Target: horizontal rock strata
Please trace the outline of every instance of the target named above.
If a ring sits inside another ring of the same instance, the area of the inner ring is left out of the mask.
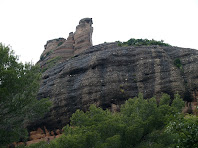
[[[173,97],[174,93],[178,93],[184,97],[184,99],[189,101],[193,96],[197,98],[198,82],[198,50],[175,47],[151,46],[143,46],[137,47],[133,46],[125,47],[118,47],[116,43],[106,43],[90,47],[90,48],[63,62],[60,63],[44,72],[38,98],[49,98],[53,103],[51,110],[44,118],[37,121],[28,128],[39,127],[45,125],[49,129],[60,128],[64,126],[68,123],[71,116],[77,109],[87,110],[91,103],[106,109],[107,108],[114,110],[119,110],[120,106],[124,101],[138,95],[141,91],[146,99],[155,96],[158,98],[162,93],[168,93]],[[174,64],[176,60],[181,62],[180,66]]]
[[[73,32],[69,33],[68,39],[60,38],[47,41],[46,45],[45,46],[44,45],[45,49],[41,55],[40,59],[38,63],[39,64],[46,69],[50,68],[55,63],[64,61],[69,58],[73,57],[73,56],[82,52],[88,48],[92,46],[92,35],[93,29],[92,25],[93,23],[91,18],[83,18],[85,19],[81,19],[78,26],[77,25],[76,30],[73,34]]]

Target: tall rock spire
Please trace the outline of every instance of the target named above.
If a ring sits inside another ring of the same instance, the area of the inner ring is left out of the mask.
[[[92,34],[93,30],[92,23],[93,25],[92,18],[84,18],[79,21],[79,25],[76,27],[76,31],[73,33],[74,32],[69,33],[69,37],[67,39],[61,38],[51,40],[47,41],[46,45],[45,46],[44,45],[45,49],[41,55],[40,59],[38,63],[40,64],[43,69],[47,69],[49,68],[58,62],[61,62],[66,60],[82,52],[88,48],[92,46]]]
[[[92,18],[83,18],[85,19],[81,19],[78,26],[76,28],[76,32],[74,34],[74,42],[75,40],[74,49],[74,54],[76,54],[80,53],[86,49],[92,46],[92,36],[93,30],[92,23],[93,25]]]

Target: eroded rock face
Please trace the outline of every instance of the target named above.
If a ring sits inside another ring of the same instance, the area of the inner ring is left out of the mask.
[[[76,30],[73,34],[73,32],[69,33],[68,39],[60,38],[47,41],[46,45],[44,46],[45,48],[44,52],[41,55],[39,62],[38,63],[42,66],[40,67],[45,67],[46,70],[56,63],[64,61],[72,57],[77,54],[81,53],[82,52],[88,48],[92,46],[92,35],[93,29],[92,25],[93,23],[91,18],[83,18],[85,19],[81,19],[78,26],[77,25]]]
[[[76,28],[76,32],[74,34],[74,38],[75,42],[74,47],[75,51],[74,52],[75,55],[80,53],[88,48],[92,46],[92,36],[93,30],[92,23],[93,25],[92,18],[83,18],[85,19],[81,19],[78,26]]]
[[[53,104],[51,110],[44,118],[39,120],[29,127],[40,127],[44,125],[49,129],[60,128],[64,126],[68,123],[71,116],[77,109],[87,110],[91,103],[104,108],[108,108],[114,111],[119,109],[120,105],[124,103],[124,101],[131,97],[137,96],[141,91],[146,99],[154,96],[158,97],[163,93],[167,93],[173,96],[173,94],[178,93],[186,99],[190,99],[189,96],[198,90],[198,50],[175,47],[151,46],[146,46],[136,47],[132,46],[126,47],[118,47],[116,43],[107,43],[91,47],[68,60],[58,64],[52,68],[48,69],[43,75],[42,82],[38,96],[39,99],[49,97]],[[174,63],[175,59],[179,59],[181,63],[181,67],[177,67]]]

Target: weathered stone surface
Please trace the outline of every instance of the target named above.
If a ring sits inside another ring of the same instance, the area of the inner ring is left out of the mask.
[[[104,108],[109,108],[113,110],[119,110],[119,106],[126,100],[131,97],[137,96],[139,92],[143,93],[144,97],[147,98],[154,96],[158,97],[163,93],[167,93],[172,96],[177,92],[187,100],[189,96],[196,92],[198,89],[198,50],[175,47],[151,46],[146,46],[136,47],[132,46],[128,47],[118,47],[116,43],[107,43],[93,46],[72,58],[69,59],[49,69],[44,73],[38,97],[39,99],[49,97],[53,104],[51,110],[44,118],[39,120],[30,126],[29,128],[34,127],[41,127],[44,125],[49,129],[61,128],[67,124],[72,114],[78,109],[87,110],[91,103]],[[180,59],[183,68],[179,68],[174,65],[175,59]]]
[[[92,23],[93,23],[91,18],[83,18],[85,19],[81,19],[78,26],[77,25],[76,30],[73,34],[73,32],[69,33],[69,37],[67,39],[61,38],[51,40],[47,41],[46,45],[44,46],[45,48],[44,52],[42,53],[39,62],[38,60],[38,64],[40,64],[43,69],[46,69],[50,67],[55,63],[65,61],[65,60],[70,58],[77,54],[81,53],[82,52],[88,48],[92,46],[92,34],[93,30]]]
[[[92,34],[93,30],[92,23],[93,25],[92,18],[83,18],[85,19],[81,19],[78,26],[76,28],[76,32],[74,34],[75,46],[74,44],[75,48],[73,49],[75,49],[74,53],[75,55],[80,53],[88,48],[92,46]]]
[[[48,41],[45,46],[45,49],[40,58],[39,62],[40,66],[44,68],[47,67],[55,61],[56,63],[59,62],[64,61],[69,58],[73,56],[74,54],[74,42],[73,35],[72,31],[67,39],[67,40],[63,38],[60,38]]]

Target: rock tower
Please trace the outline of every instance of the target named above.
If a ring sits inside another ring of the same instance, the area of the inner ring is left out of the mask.
[[[74,43],[75,41],[74,48],[74,54],[78,54],[85,50],[86,49],[92,46],[92,35],[93,29],[92,25],[93,23],[91,18],[83,18],[85,19],[81,19],[78,26],[76,28],[76,32],[74,34]]]
[[[66,60],[74,56],[75,55],[79,54],[88,48],[92,46],[92,36],[93,30],[92,23],[93,25],[92,18],[84,18],[79,21],[79,25],[76,27],[76,31],[73,33],[74,32],[70,32],[68,37],[67,39],[61,38],[59,38],[47,41],[46,45],[45,46],[44,45],[45,49],[41,55],[39,62],[38,62],[41,66],[43,68],[45,67],[46,69],[49,68],[49,65],[53,65],[53,63],[57,63],[57,61],[61,62]]]

